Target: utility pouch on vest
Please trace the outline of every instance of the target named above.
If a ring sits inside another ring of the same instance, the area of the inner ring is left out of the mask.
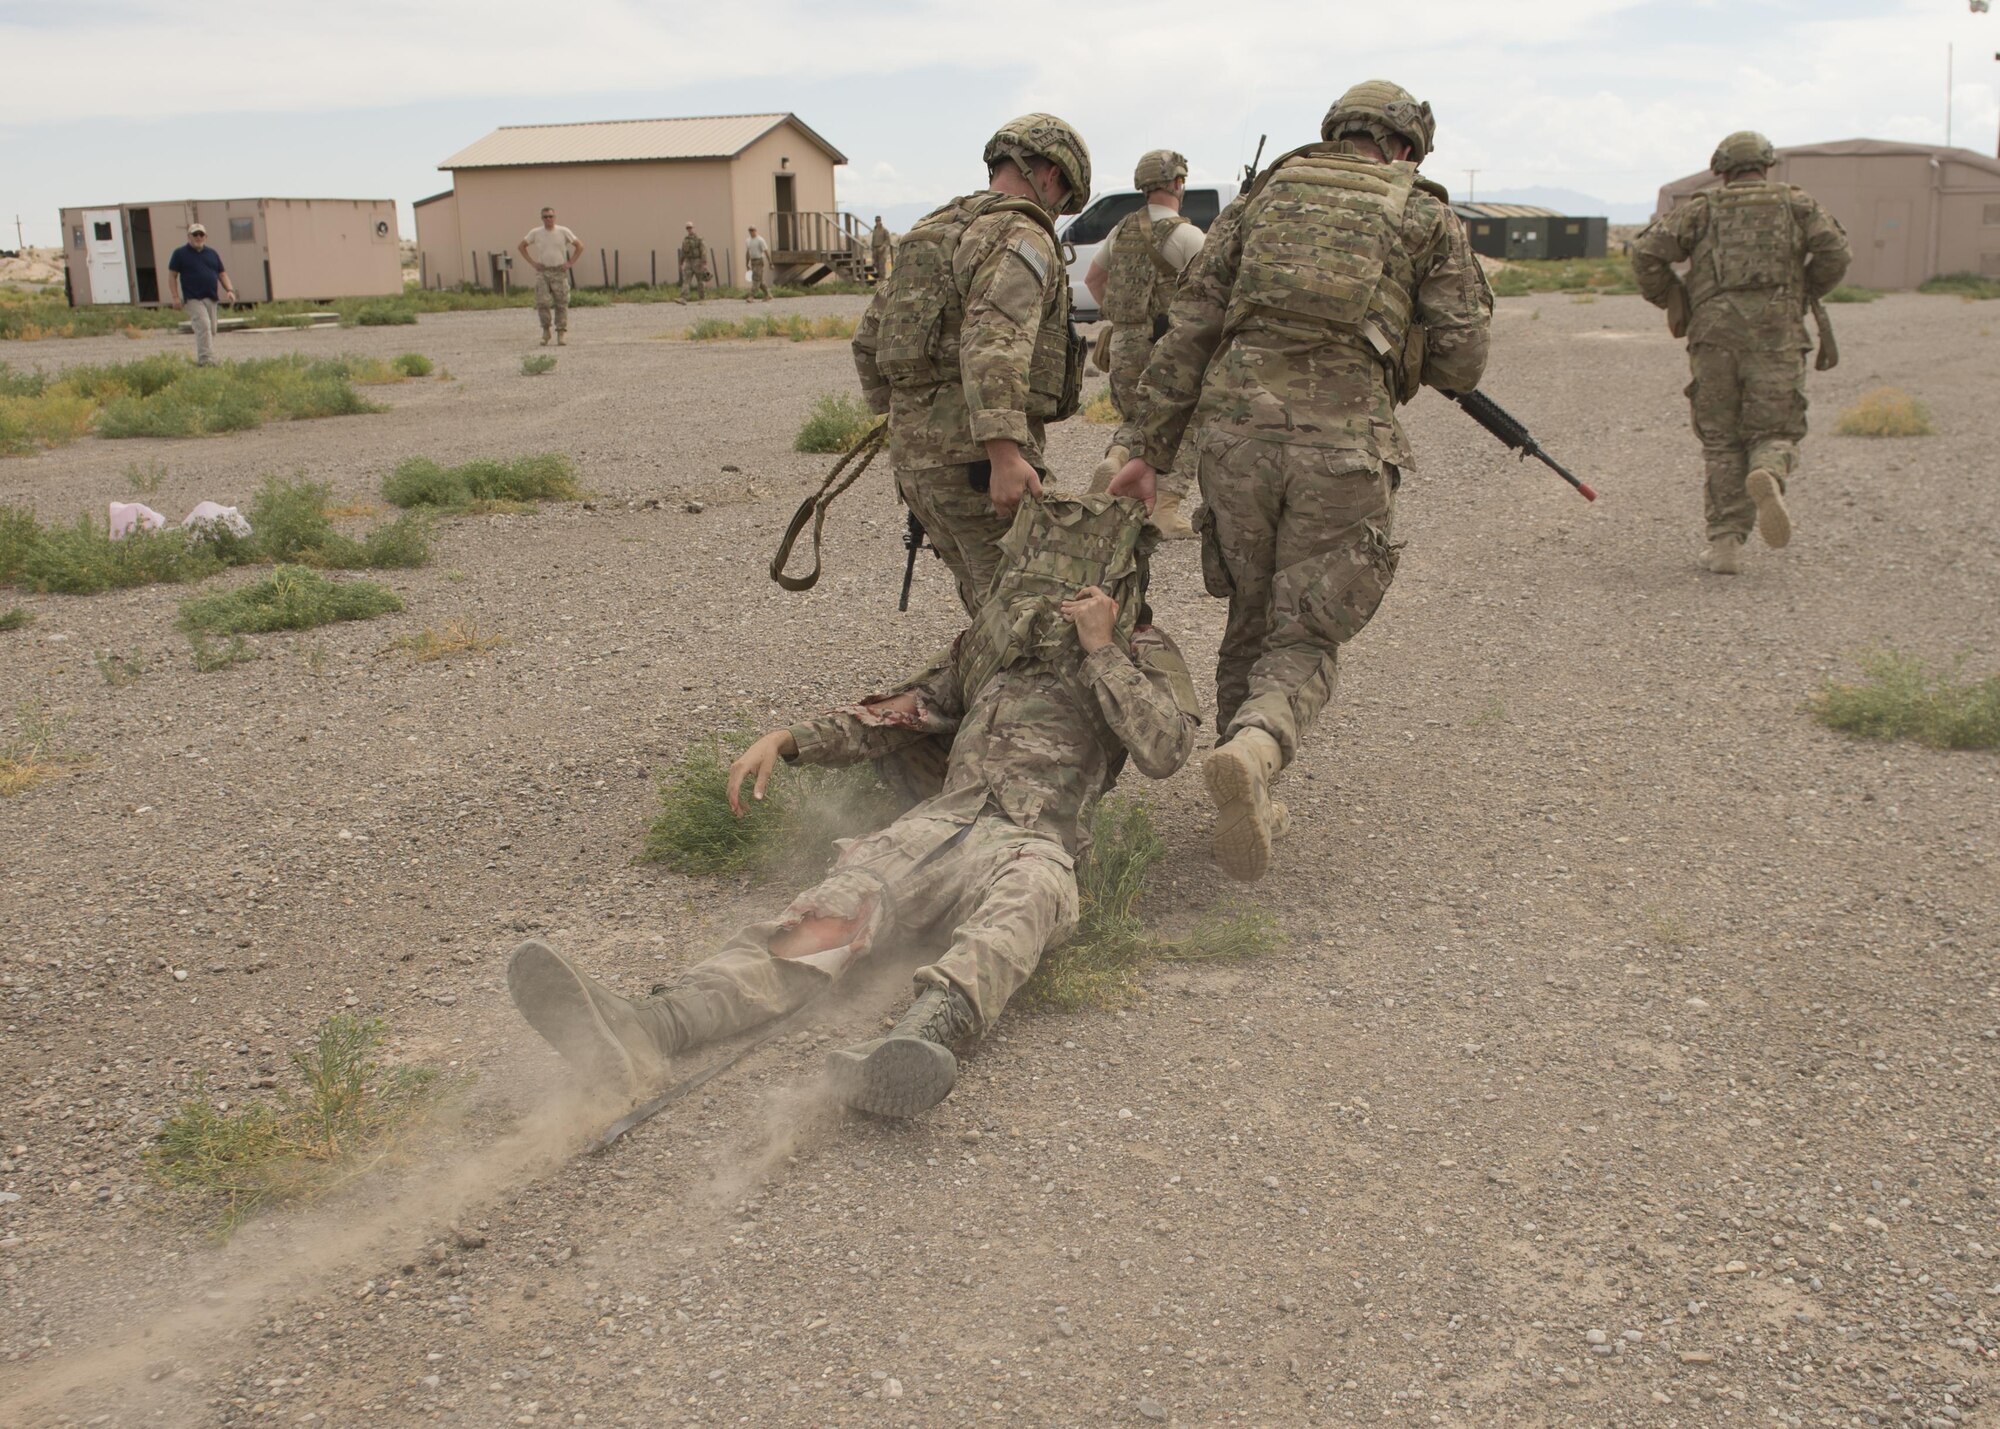
[[[1709,191],[1711,259],[1717,292],[1776,289],[1793,284],[1800,275],[1789,190],[1783,185],[1768,182],[1748,185],[1728,185]]]
[[[1055,313],[1044,321],[1037,337],[1029,375],[1028,417],[1048,421],[1062,421],[1074,415],[1080,408],[1085,366],[1089,356],[1087,343],[1070,316],[1066,281]]]
[[[1408,324],[1397,364],[1391,369],[1392,391],[1398,404],[1408,403],[1417,395],[1421,387],[1427,348],[1426,332],[1421,323],[1413,321]]]
[[[1112,339],[1115,326],[1107,322],[1102,327],[1092,348],[1091,363],[1100,373],[1108,374],[1111,370],[1111,353]]]

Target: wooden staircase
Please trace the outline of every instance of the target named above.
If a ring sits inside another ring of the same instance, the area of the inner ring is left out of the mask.
[[[870,260],[869,228],[854,214],[839,211],[771,212],[767,232],[770,236],[775,281],[809,287],[829,277],[860,283],[868,281]]]

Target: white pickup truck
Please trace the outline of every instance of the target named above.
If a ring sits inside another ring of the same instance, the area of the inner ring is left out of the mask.
[[[1100,313],[1083,280],[1098,249],[1114,227],[1143,204],[1143,195],[1134,189],[1123,189],[1100,194],[1060,232],[1063,240],[1074,251],[1068,266],[1074,316],[1078,322],[1096,321]],[[1182,214],[1205,233],[1222,208],[1235,199],[1240,187],[1234,183],[1192,184],[1184,192]]]

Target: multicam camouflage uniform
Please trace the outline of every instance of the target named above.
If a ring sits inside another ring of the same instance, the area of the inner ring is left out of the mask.
[[[1352,143],[1326,141],[1278,159],[1253,189],[1223,211],[1183,280],[1167,335],[1156,345],[1141,385],[1139,413],[1116,440],[1158,471],[1170,466],[1190,419],[1203,499],[1203,567],[1207,589],[1231,602],[1217,665],[1217,721],[1221,739],[1261,728],[1289,763],[1336,682],[1338,647],[1365,626],[1388,588],[1399,558],[1390,538],[1396,486],[1414,459],[1393,408],[1423,383],[1454,390],[1475,388],[1486,364],[1492,297],[1460,223],[1411,162],[1383,163],[1364,157]],[[1375,81],[1350,91],[1329,115],[1322,133],[1337,137],[1354,96],[1378,87],[1419,110],[1401,89]],[[1429,144],[1429,109],[1422,107],[1419,155]]]
[[[803,1005],[878,943],[948,942],[944,956],[916,973],[919,985],[953,989],[969,1011],[971,1033],[988,1028],[1049,948],[1072,928],[1078,913],[1074,863],[1086,850],[1092,811],[1128,756],[1148,777],[1167,778],[1185,763],[1199,722],[1192,681],[1172,640],[1143,623],[1142,510],[1131,499],[1093,496],[1073,501],[1025,502],[1005,542],[1013,571],[1028,568],[1034,578],[1000,588],[950,652],[898,689],[835,711],[791,730],[803,762],[836,766],[883,759],[941,737],[952,741],[942,789],[879,833],[851,842],[826,880],[797,897],[780,917],[748,925],[664,994],[635,1003],[593,992],[664,1058],[700,1043],[742,1031]],[[1086,656],[1054,607],[1061,597],[1093,582],[1121,599],[1114,643]],[[1050,528],[1083,529],[1102,556],[1078,562]],[[785,956],[772,947],[800,928],[812,929],[822,950]],[[516,1002],[566,1055],[589,1062],[549,1029],[516,978]]]
[[[986,464],[985,441],[1009,439],[1046,479],[1042,446],[1046,422],[1074,415],[1080,393],[1081,357],[1070,337],[1069,288],[1049,212],[1035,202],[989,190],[953,201],[923,218],[898,243],[894,273],[878,290],[852,341],[853,357],[869,409],[888,416],[888,443],[899,494],[922,523],[933,547],[951,569],[967,613],[976,611],[998,564],[997,543],[1009,528],[986,492],[971,485],[974,470]],[[1068,213],[1088,198],[1088,158],[1084,155],[1081,183],[1072,180]],[[1061,122],[1033,114],[1012,122],[1008,130]],[[988,147],[989,163],[1002,134]]]
[[[678,252],[681,291],[679,302],[687,302],[691,291],[695,301],[704,301],[709,274],[705,243],[696,234],[689,232],[681,242]]]
[[[1686,390],[1706,467],[1706,520],[1713,565],[1728,561],[1760,520],[1749,474],[1768,471],[1780,495],[1799,464],[1798,442],[1806,435],[1805,353],[1810,346],[1804,320],[1809,305],[1838,286],[1852,258],[1841,225],[1803,190],[1762,177],[1776,157],[1767,139],[1746,131],[1722,141],[1711,166],[1728,177],[1720,187],[1700,192],[1640,233],[1633,250],[1634,275],[1645,298],[1684,321],[1693,381]],[[1788,516],[1781,535],[1764,523],[1766,540],[1781,546],[1789,536]],[[1670,265],[1688,262],[1685,287]]]
[[[1157,339],[1164,335],[1168,315],[1185,265],[1175,263],[1167,254],[1175,231],[1192,224],[1178,213],[1155,219],[1144,204],[1119,223],[1108,240],[1103,315],[1113,325],[1109,374],[1113,402],[1122,416],[1136,411],[1138,385]],[[1135,186],[1143,193],[1170,185],[1187,174],[1186,160],[1172,151],[1154,151],[1143,157],[1135,173]]]

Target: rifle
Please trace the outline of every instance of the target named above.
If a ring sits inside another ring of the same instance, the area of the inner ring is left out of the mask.
[[[1457,404],[1476,422],[1508,448],[1519,452],[1522,460],[1532,456],[1553,470],[1573,487],[1588,501],[1595,502],[1597,492],[1548,455],[1522,424],[1480,391],[1460,393],[1439,389],[1443,396]]]
[[[1245,166],[1242,187],[1247,191],[1254,183],[1258,172],[1258,168],[1268,135],[1260,135],[1260,141],[1252,161]]]
[[[906,551],[906,562],[898,605],[898,613],[905,613],[908,609],[917,557],[924,544],[926,531],[914,510],[906,508],[906,529],[903,540]]]

